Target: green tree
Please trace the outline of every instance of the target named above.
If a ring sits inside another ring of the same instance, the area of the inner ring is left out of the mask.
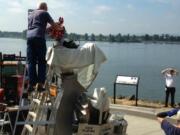
[[[123,38],[125,42],[129,42],[130,40],[130,35],[128,34],[126,35],[124,35]]]
[[[154,36],[153,34],[153,40],[155,41],[159,41],[159,35],[155,34]]]
[[[115,40],[118,42],[124,42],[122,35],[120,33],[115,36]]]
[[[101,34],[100,33],[97,37],[98,42],[99,41],[103,41],[104,40],[104,36]]]
[[[147,34],[145,34],[144,39],[145,41],[149,41],[150,40],[150,36]]]
[[[26,36],[27,30],[24,30],[22,33],[22,38],[25,39],[26,39]]]
[[[169,34],[165,34],[165,40],[168,41],[170,40],[170,35]]]
[[[70,33],[68,36],[68,38],[72,40],[79,41],[80,37],[78,34],[74,33]]]
[[[85,33],[84,38],[85,41],[88,41],[89,39],[89,37],[87,33]]]
[[[114,36],[110,34],[108,38],[108,41],[111,42],[115,42],[115,37]]]
[[[95,36],[94,34],[91,34],[90,39],[92,41],[96,41]]]

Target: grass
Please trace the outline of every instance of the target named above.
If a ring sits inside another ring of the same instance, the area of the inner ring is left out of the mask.
[[[164,103],[159,101],[152,101],[140,99],[138,101],[138,106],[141,107],[154,108],[158,109],[165,108],[164,105]],[[116,104],[125,105],[131,106],[135,106],[135,100],[129,100],[129,99],[125,97],[125,98],[120,99],[116,99]],[[114,100],[111,96],[110,99],[110,100],[112,104]],[[169,105],[168,109],[170,107]]]

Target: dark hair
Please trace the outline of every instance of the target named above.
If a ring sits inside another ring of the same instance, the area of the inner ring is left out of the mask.
[[[47,10],[47,4],[45,2],[41,2],[38,6],[38,9],[45,10]]]

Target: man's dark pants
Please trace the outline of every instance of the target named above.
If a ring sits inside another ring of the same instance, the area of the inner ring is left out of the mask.
[[[36,83],[43,83],[45,82],[46,74],[46,62],[45,58],[46,52],[46,40],[42,38],[31,38],[27,39],[27,55],[28,69],[29,85],[32,86],[36,85]],[[38,66],[38,68],[36,68],[36,63]]]
[[[166,92],[165,105],[167,108],[168,104],[169,94],[171,94],[171,106],[174,107],[175,101],[174,102],[175,92],[175,87],[166,87]]]

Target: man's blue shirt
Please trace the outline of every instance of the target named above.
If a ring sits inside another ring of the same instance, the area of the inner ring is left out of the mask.
[[[49,14],[49,13],[43,10],[34,10],[33,12],[28,15],[28,23],[27,38],[35,38],[33,37],[41,38],[45,38],[45,35],[47,23],[52,23],[53,21],[53,20]]]
[[[180,128],[176,127],[168,122],[167,120],[163,120],[161,124],[161,127],[164,131],[166,135],[180,135]]]

